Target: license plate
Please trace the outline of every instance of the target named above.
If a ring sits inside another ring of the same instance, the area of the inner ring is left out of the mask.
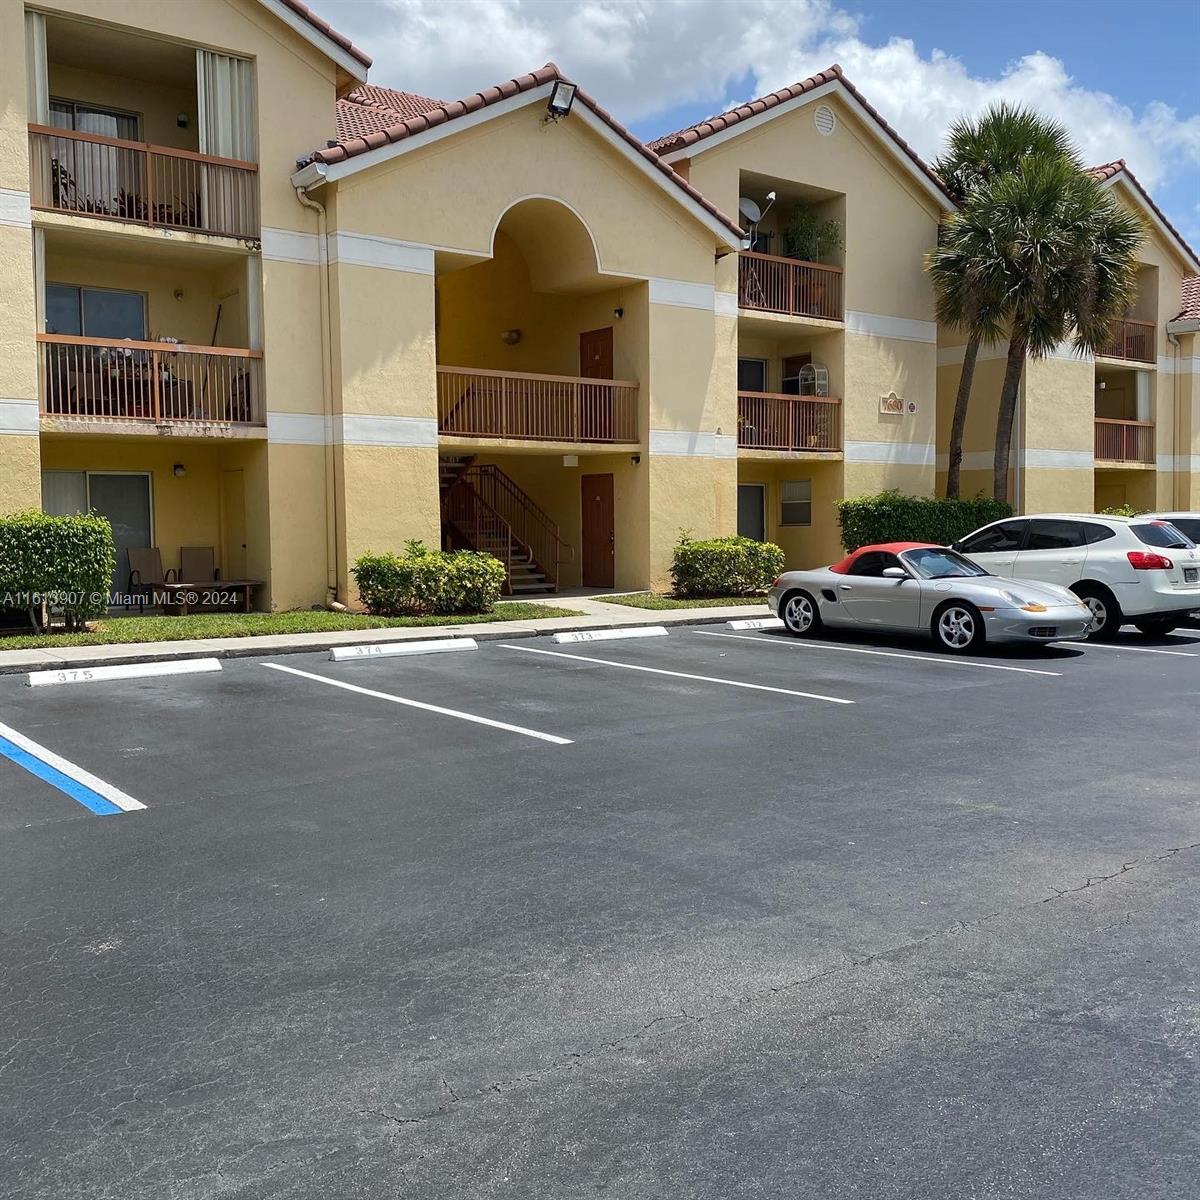
[[[1200,581],[1200,568],[1190,567],[1184,567],[1184,581],[1187,583],[1194,583]]]

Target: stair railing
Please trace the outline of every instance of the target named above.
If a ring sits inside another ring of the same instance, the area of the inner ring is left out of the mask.
[[[461,473],[458,481],[468,482],[491,509],[507,523],[518,542],[526,548],[535,565],[552,587],[557,588],[560,565],[574,560],[574,548],[562,541],[558,526],[540,506],[495,464],[472,464]]]
[[[461,474],[447,490],[443,500],[443,517],[472,548],[494,555],[503,563],[506,575],[505,592],[511,592],[513,557],[517,548],[517,540],[512,527]]]

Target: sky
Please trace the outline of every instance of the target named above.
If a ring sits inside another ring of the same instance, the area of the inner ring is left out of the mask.
[[[948,123],[1000,99],[1029,104],[1064,123],[1089,165],[1122,157],[1195,251],[1200,244],[1200,0],[874,0],[307,0],[312,7],[372,56],[371,82],[450,100],[553,61],[639,136],[649,140],[839,63],[861,93],[927,161],[937,155]]]

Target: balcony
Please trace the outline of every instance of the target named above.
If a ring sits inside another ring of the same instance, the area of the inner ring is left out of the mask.
[[[37,210],[78,214],[166,229],[251,240],[260,238],[258,167],[255,163],[200,154],[196,152],[41,125],[30,125],[32,207]]]
[[[745,449],[796,452],[837,452],[841,450],[840,422],[839,418],[840,400],[832,397],[801,397],[789,394],[763,393],[738,393],[738,447]]]
[[[49,334],[38,334],[41,414],[53,424],[65,428],[119,430],[131,423],[146,427],[147,432],[176,430],[188,433],[231,433],[265,425],[262,379],[262,352],[253,350]]]
[[[1098,462],[1151,467],[1155,465],[1155,426],[1153,422],[1104,418],[1095,418],[1095,441],[1094,458]]]
[[[1122,319],[1114,322],[1111,328],[1109,340],[1098,352],[1098,356],[1150,363],[1156,362],[1156,328],[1153,322],[1129,319]]]
[[[438,431],[444,436],[590,443],[637,444],[638,383],[634,382],[497,371],[448,366],[437,367]]]
[[[835,321],[843,321],[843,268],[743,250],[739,255],[738,303],[740,308],[773,313]]]

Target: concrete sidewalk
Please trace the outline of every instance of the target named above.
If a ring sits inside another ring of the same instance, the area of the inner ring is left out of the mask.
[[[160,661],[200,657],[228,658],[313,652],[338,646],[446,637],[472,637],[478,640],[514,639],[565,630],[600,630],[632,625],[659,625],[717,623],[733,618],[769,615],[765,601],[738,606],[653,610],[610,604],[589,596],[552,596],[527,602],[577,609],[579,616],[494,622],[393,628],[363,629],[328,632],[65,647],[0,651],[0,674],[34,670]]]

